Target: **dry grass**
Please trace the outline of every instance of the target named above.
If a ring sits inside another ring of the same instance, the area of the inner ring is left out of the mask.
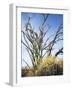
[[[63,60],[60,59],[53,56],[49,56],[49,57],[43,59],[41,63],[38,65],[36,69],[35,70],[32,66],[29,70],[26,66],[23,70],[22,68],[22,77],[27,76],[44,76],[57,75],[63,75]]]

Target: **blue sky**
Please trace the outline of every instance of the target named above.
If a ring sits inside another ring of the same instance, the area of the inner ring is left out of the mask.
[[[30,24],[31,22],[32,27],[33,27],[35,32],[38,32],[39,31],[39,27],[40,27],[43,21],[43,15],[42,17],[41,13],[28,13],[22,12],[21,14],[21,18],[22,30],[24,31],[25,30],[25,26],[27,22],[29,16],[30,18],[31,16]],[[45,39],[52,34],[56,32],[55,31],[59,28],[58,27],[62,22],[63,24],[63,15],[61,14],[53,14],[49,13],[49,15],[45,23],[46,24],[48,24],[52,27],[50,28],[46,27],[44,28],[49,30],[48,31],[48,32]],[[27,52],[26,51],[24,46],[22,45],[21,49],[22,47],[22,60],[24,58],[24,61],[25,59],[28,63],[29,64],[31,65],[31,61]],[[63,47],[63,41],[59,42],[55,47],[56,48],[55,51],[52,52],[55,53],[62,45]],[[25,66],[25,63],[22,61],[22,66]],[[62,56],[61,55],[61,57],[62,57]]]

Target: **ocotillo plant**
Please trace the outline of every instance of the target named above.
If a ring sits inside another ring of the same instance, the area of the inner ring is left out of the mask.
[[[58,27],[57,31],[53,34],[50,36],[48,36],[46,40],[44,39],[50,27],[49,28],[49,24],[46,26],[48,27],[47,30],[45,29],[46,23],[45,23],[49,15],[50,14],[46,15],[43,15],[41,14],[43,18],[43,21],[40,27],[39,28],[39,33],[35,32],[31,24],[30,19],[32,18],[28,17],[28,20],[25,26],[25,30],[23,31],[22,29],[22,32],[24,40],[21,40],[22,43],[25,47],[30,57],[32,64],[32,65],[35,71],[40,64],[45,56],[47,56],[47,57],[51,55],[54,48],[54,45],[58,43],[59,41],[63,40],[63,29],[62,31],[63,27],[63,24],[60,24]],[[63,47],[61,47],[55,54],[56,58],[61,52],[62,55],[63,51]],[[24,59],[23,61],[27,64],[28,68],[30,68],[30,67],[26,61]],[[50,41],[51,36],[52,38]]]

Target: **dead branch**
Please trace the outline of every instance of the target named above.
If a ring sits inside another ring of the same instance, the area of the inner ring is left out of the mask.
[[[56,57],[61,53],[63,53],[63,47],[60,49],[59,49],[58,53],[57,51],[55,55]]]

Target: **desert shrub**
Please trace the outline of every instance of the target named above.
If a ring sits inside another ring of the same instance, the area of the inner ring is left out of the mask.
[[[56,56],[50,56],[42,60],[42,62],[38,65],[36,69],[32,68],[34,67],[29,68],[25,67],[27,68],[22,69],[22,76],[44,76],[57,75],[62,75],[63,73],[63,60],[60,59],[55,57]]]
[[[38,75],[43,76],[56,75],[62,75],[63,73],[63,61],[62,60],[58,60],[57,62],[56,57],[53,57],[51,56],[49,57],[44,60],[43,61],[40,65],[36,73]]]
[[[27,76],[34,76],[34,71],[31,67],[30,69],[26,67],[22,69],[22,77]]]
[[[22,77],[23,76],[26,76],[27,71],[28,72],[26,68],[23,68],[21,72]]]

